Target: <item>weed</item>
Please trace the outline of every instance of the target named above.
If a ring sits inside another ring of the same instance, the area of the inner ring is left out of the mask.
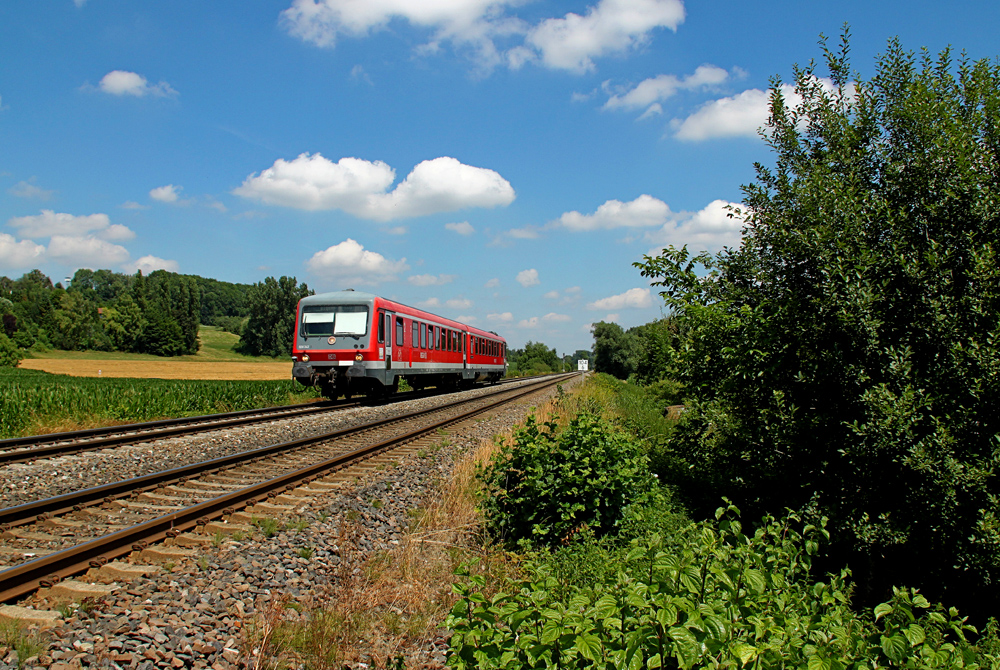
[[[168,562],[164,564],[164,569],[168,572],[172,572],[176,566],[177,565],[173,562]]]
[[[230,537],[231,540],[238,542],[242,541],[246,537],[242,531],[236,531],[231,534]]]
[[[287,522],[284,526],[285,530],[286,529],[298,531],[302,531],[309,527],[309,522],[306,518],[299,517],[293,521]]]
[[[216,532],[213,537],[211,541],[212,547],[216,548],[220,547],[223,542],[225,538],[224,534],[221,532]]]
[[[347,521],[352,522],[357,522],[360,518],[360,513],[356,510],[351,510],[347,512],[346,517]]]
[[[209,559],[205,556],[200,556],[197,561],[197,565],[202,572],[207,571],[209,567]]]
[[[372,507],[376,509],[380,509],[384,506],[383,505],[382,501],[379,499],[374,499],[371,503]]]
[[[278,519],[258,517],[252,517],[251,523],[259,529],[266,538],[272,538],[278,531],[280,525]]]
[[[69,618],[73,614],[74,610],[73,604],[68,602],[61,602],[56,604],[56,609],[64,619]]]
[[[91,617],[98,611],[98,601],[92,597],[86,597],[81,602],[77,610],[86,616]]]
[[[306,559],[311,559],[314,554],[314,549],[310,547],[303,547],[298,550],[298,554],[301,558]]]
[[[375,468],[377,471],[381,471],[385,470],[386,466],[386,465],[382,463],[378,463]]]
[[[20,668],[25,661],[31,658],[39,656],[44,650],[45,646],[40,631],[27,631],[24,623],[11,619],[0,619],[0,644],[14,649],[17,653],[17,667]]]
[[[428,454],[428,452],[424,449],[420,449],[417,453],[418,458],[425,458]]]
[[[321,522],[325,522],[331,515],[328,511],[323,511],[319,513],[318,517]]]

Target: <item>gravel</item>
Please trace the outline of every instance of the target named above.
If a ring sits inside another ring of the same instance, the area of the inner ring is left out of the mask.
[[[307,500],[300,523],[267,539],[258,531],[251,538],[205,544],[196,560],[186,560],[161,573],[129,582],[113,593],[69,612],[60,624],[44,633],[44,651],[35,658],[20,659],[20,667],[64,669],[80,667],[139,668],[210,668],[224,670],[256,666],[247,643],[249,626],[260,620],[259,609],[281,597],[304,605],[319,603],[338,579],[355,570],[370,553],[395,547],[407,528],[408,511],[426,504],[438,481],[449,473],[457,456],[519,423],[539,396],[506,407],[450,436],[442,448],[399,459],[397,467],[373,471],[351,487]],[[156,454],[141,446],[120,447],[112,453],[85,454],[36,465],[8,467],[19,475],[7,494],[25,502],[31,496],[55,495],[53,485],[61,492],[162,469],[166,463],[192,462],[288,439],[439,403],[439,399],[425,399],[396,405],[348,410],[323,419],[305,418],[225,431],[224,435],[200,435],[158,444]],[[447,640],[443,636],[408,651],[406,668],[444,666]],[[0,670],[18,667],[17,652],[0,644]],[[70,479],[44,484],[54,471],[72,472]],[[36,598],[21,604],[46,609],[54,604]]]
[[[293,440],[432,407],[442,403],[442,398],[460,399],[489,393],[493,389],[481,388],[459,393],[375,406],[365,406],[336,411],[325,415],[286,419],[163,440],[154,443],[145,442],[28,463],[18,463],[0,467],[0,508],[11,507],[51,497],[254,449]],[[525,382],[512,382],[511,388]]]

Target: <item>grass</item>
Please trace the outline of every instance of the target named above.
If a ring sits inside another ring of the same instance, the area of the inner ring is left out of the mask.
[[[22,622],[5,618],[0,620],[0,644],[14,649],[17,653],[17,668],[22,667],[25,661],[41,654],[45,648],[44,640],[38,631],[28,631],[27,626]]]

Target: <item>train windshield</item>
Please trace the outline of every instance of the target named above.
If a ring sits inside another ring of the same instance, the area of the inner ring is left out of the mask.
[[[317,305],[303,307],[300,333],[301,337],[354,336],[362,336],[367,334],[369,309],[367,305]]]

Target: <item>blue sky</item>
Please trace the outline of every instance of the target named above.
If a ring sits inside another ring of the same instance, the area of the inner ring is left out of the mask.
[[[994,2],[760,2],[653,0],[532,1],[528,0],[182,0],[160,3],[113,0],[41,0],[0,4],[0,273],[14,278],[37,266],[57,281],[83,267],[146,272],[160,268],[248,284],[272,276],[293,275],[319,292],[355,286],[498,331],[515,346],[539,340],[563,353],[592,346],[589,324],[605,318],[629,327],[657,318],[663,304],[630,264],[668,243],[712,250],[739,243],[739,225],[726,218],[724,205],[741,200],[740,186],[753,180],[753,161],[770,162],[769,150],[754,132],[766,118],[766,89],[772,75],[790,81],[793,64],[819,58],[818,35],[838,36],[843,22],[851,23],[853,66],[866,78],[889,37],[899,36],[905,48],[938,51],[949,44],[977,59],[999,55],[1000,7]]]

